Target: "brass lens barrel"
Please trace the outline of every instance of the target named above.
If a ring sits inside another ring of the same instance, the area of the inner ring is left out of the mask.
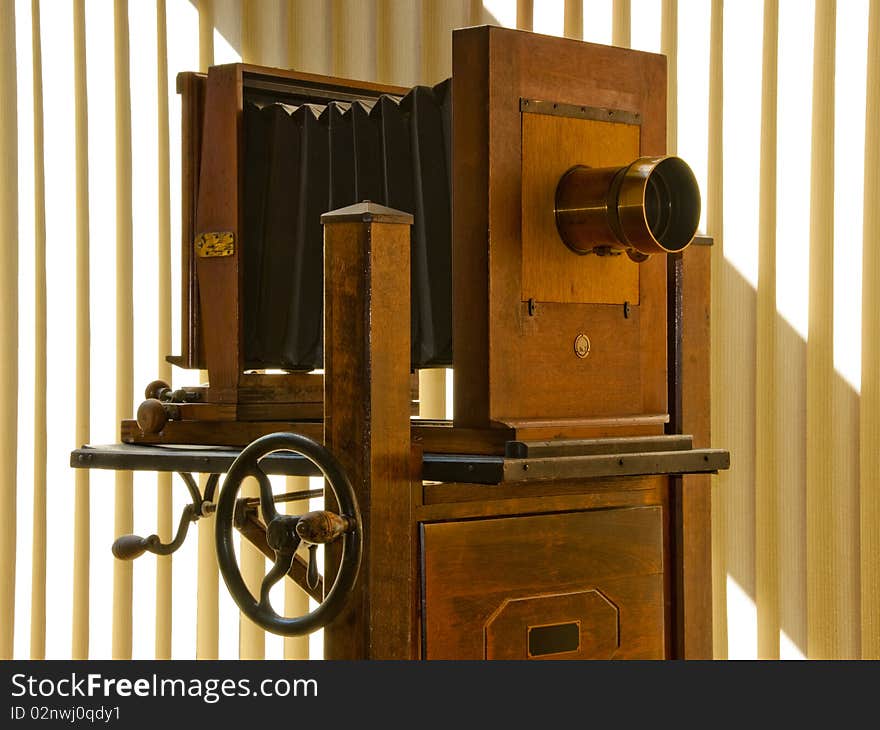
[[[683,251],[693,240],[699,221],[701,204],[698,184],[690,167],[677,156],[659,157],[643,157],[624,167],[595,168],[579,165],[568,170],[559,181],[556,192],[556,223],[561,238],[568,247],[579,254],[611,250],[626,251],[635,256]]]

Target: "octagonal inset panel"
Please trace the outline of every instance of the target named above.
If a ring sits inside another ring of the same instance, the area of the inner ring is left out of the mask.
[[[485,623],[485,654],[488,659],[611,659],[619,647],[619,610],[611,600],[596,588],[572,593],[539,595],[505,600]]]

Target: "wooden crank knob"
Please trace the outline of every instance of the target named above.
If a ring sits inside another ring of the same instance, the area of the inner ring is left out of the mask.
[[[169,384],[162,380],[154,380],[147,385],[144,392],[144,397],[147,399],[152,399],[165,400],[167,396],[170,396],[171,390]]]
[[[311,544],[323,544],[331,542],[337,539],[353,528],[353,522],[347,517],[338,515],[328,511],[314,511],[305,514],[300,517],[295,528],[298,536],[305,542]]]
[[[155,434],[160,432],[164,427],[167,422],[168,418],[165,408],[162,402],[155,398],[149,398],[142,402],[138,408],[136,418],[138,425],[142,432],[146,434]]]

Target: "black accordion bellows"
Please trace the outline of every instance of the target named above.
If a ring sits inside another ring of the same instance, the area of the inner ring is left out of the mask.
[[[248,369],[309,370],[322,367],[323,232],[319,217],[325,212],[368,200],[413,214],[411,262],[412,340],[412,368],[452,364],[451,185],[451,81],[432,87],[415,87],[401,99],[384,95],[375,100],[296,105],[247,103],[245,107],[244,276],[245,363]]]

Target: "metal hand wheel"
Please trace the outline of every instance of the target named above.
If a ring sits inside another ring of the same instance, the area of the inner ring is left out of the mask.
[[[341,610],[356,581],[362,554],[361,519],[354,491],[347,475],[335,457],[322,445],[302,435],[293,433],[276,433],[259,438],[248,445],[234,461],[227,474],[217,503],[215,539],[218,563],[226,585],[237,605],[256,624],[268,631],[285,636],[298,636],[314,632],[329,623]],[[336,498],[340,513],[321,511],[299,516],[280,514],[276,510],[269,478],[259,465],[260,460],[276,451],[288,451],[302,455],[318,467]],[[333,585],[316,608],[303,616],[285,618],[274,611],[269,600],[270,589],[290,571],[297,548],[302,540],[310,545],[309,583],[316,580],[313,545],[331,542],[342,539],[341,559]],[[266,525],[266,536],[269,547],[275,552],[275,562],[262,581],[259,599],[255,598],[247,588],[236,561],[233,542],[233,532],[236,497],[246,477],[254,477],[259,483],[259,502]]]

